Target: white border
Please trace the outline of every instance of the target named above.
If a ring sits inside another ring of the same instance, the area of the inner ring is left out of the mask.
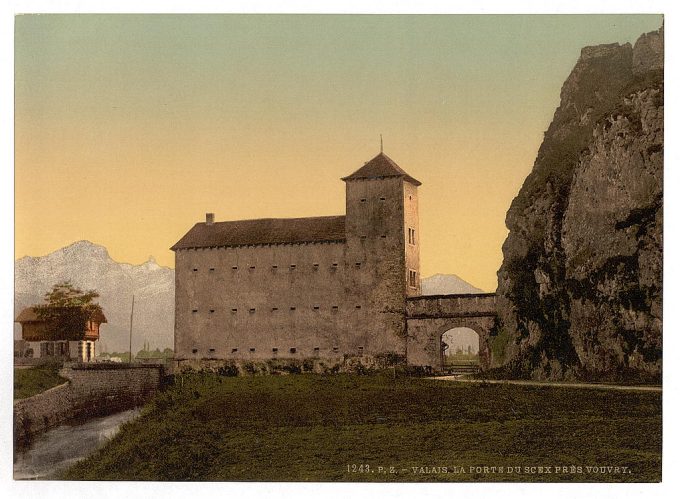
[[[677,118],[679,81],[677,64],[678,32],[678,2],[667,0],[608,1],[576,0],[552,2],[538,1],[500,1],[450,2],[430,0],[410,1],[346,0],[318,1],[242,1],[225,2],[205,0],[182,2],[175,0],[63,1],[37,0],[2,2],[0,22],[0,60],[2,71],[0,82],[0,150],[2,157],[0,172],[0,210],[4,237],[0,241],[0,259],[3,265],[0,280],[0,311],[5,339],[2,345],[2,404],[0,410],[0,484],[7,497],[75,497],[79,495],[103,498],[140,497],[152,494],[171,498],[199,494],[203,496],[237,495],[242,499],[321,496],[325,499],[388,496],[395,498],[416,497],[451,497],[455,495],[484,496],[573,498],[578,495],[604,497],[655,495],[665,497],[678,492],[680,461],[678,457],[678,375],[673,356],[677,354],[680,331],[677,317],[672,308],[677,297],[678,217],[678,169],[680,165],[677,142],[679,135]],[[664,13],[666,36],[666,91],[665,95],[666,125],[665,162],[665,184],[664,347],[666,362],[664,368],[664,419],[663,480],[662,485],[628,484],[365,484],[215,483],[107,482],[14,482],[12,478],[11,447],[11,410],[12,349],[8,348],[13,316],[13,221],[11,215],[14,209],[13,178],[13,106],[13,17],[15,13],[37,13],[41,12],[64,13],[86,12],[97,13],[215,13],[219,12],[280,13],[613,13]]]

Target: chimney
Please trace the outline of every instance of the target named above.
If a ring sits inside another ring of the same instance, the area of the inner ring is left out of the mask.
[[[214,213],[206,213],[206,222],[205,220],[206,225],[212,225],[214,222]]]

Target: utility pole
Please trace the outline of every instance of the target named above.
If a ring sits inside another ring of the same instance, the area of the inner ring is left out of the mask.
[[[133,293],[132,302],[131,312],[130,319],[130,323],[129,344],[129,362],[132,363],[132,333],[133,325],[134,303],[134,295]]]

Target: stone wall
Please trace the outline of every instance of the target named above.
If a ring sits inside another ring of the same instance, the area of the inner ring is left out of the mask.
[[[497,298],[495,294],[485,293],[483,294],[455,295],[434,295],[408,298],[406,304],[407,328],[407,361],[409,365],[430,367],[436,371],[443,369],[441,345],[442,334],[451,329],[466,327],[475,331],[479,336],[479,346],[480,368],[485,369],[490,367],[492,360],[491,335],[496,319],[496,306]]]
[[[175,357],[180,360],[231,360],[258,361],[278,359],[336,358],[343,355],[368,356],[388,353],[406,355],[404,301],[406,294],[419,292],[420,275],[412,289],[407,289],[407,267],[419,272],[417,240],[406,249],[405,226],[417,229],[417,188],[398,177],[347,181],[346,241],[187,249],[178,249],[175,254],[176,289],[175,330]]]
[[[409,365],[418,366],[428,366],[436,371],[441,370],[443,366],[442,362],[441,345],[442,335],[447,331],[454,328],[469,328],[475,331],[479,336],[479,346],[480,368],[485,369],[489,367],[492,354],[490,348],[490,332],[494,325],[495,317],[480,316],[478,317],[436,318],[408,319],[407,361]]]
[[[434,295],[418,297],[413,297],[408,299],[406,305],[407,316],[410,318],[415,317],[458,317],[473,316],[496,315],[496,294],[490,293],[482,294],[446,295]]]
[[[70,381],[31,397],[14,402],[14,438],[15,444],[23,445],[34,435],[72,419],[87,418],[116,412],[140,405],[150,398],[160,387],[164,369],[159,366],[144,366],[120,364],[90,364],[72,364],[61,370],[60,374]]]

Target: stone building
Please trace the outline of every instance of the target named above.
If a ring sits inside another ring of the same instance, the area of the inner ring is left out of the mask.
[[[15,340],[14,355],[17,359],[37,359],[56,358],[64,360],[74,360],[82,362],[89,362],[95,358],[96,342],[99,338],[101,324],[107,322],[106,318],[103,313],[98,313],[92,316],[86,323],[86,329],[81,340],[70,340],[66,338],[55,338],[48,333],[46,321],[40,318],[32,307],[24,308],[14,322],[21,323],[22,333],[22,340]]]
[[[176,288],[175,293],[175,356],[178,361],[208,359],[262,360],[274,358],[340,358],[347,356],[406,355],[406,298],[420,294],[418,188],[421,184],[382,152],[343,180],[346,186],[346,215],[284,219],[267,219],[215,222],[213,214],[207,214],[205,222],[197,223],[171,248],[175,253]]]

